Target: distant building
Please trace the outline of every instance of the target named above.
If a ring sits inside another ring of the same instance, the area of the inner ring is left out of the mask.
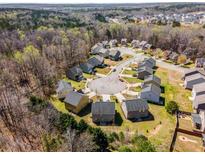
[[[132,100],[127,100],[123,101],[122,105],[121,106],[125,116],[128,119],[137,119],[147,117],[149,116],[149,110],[148,112],[149,107],[147,101],[142,99],[134,99]]]
[[[94,72],[94,66],[86,62],[87,63],[82,63],[81,62],[80,67],[84,73],[93,74]]]
[[[147,58],[149,59],[145,59],[142,63],[139,64],[140,67],[145,66],[152,68],[154,68],[156,65],[156,60],[155,60],[152,58]]]
[[[83,80],[83,73],[81,69],[79,68],[81,67],[75,66],[73,67],[66,72],[66,74],[67,78],[68,78],[72,80],[79,81]]]
[[[93,122],[102,124],[109,123],[114,123],[115,119],[115,103],[111,102],[95,102],[97,103],[93,103],[92,106],[91,110],[92,114],[92,118]]]
[[[148,84],[150,85],[146,85],[142,90],[139,95],[139,96],[141,99],[145,99],[145,100],[160,104],[161,104],[160,99],[161,89],[160,87],[155,85],[156,84]]]
[[[89,53],[96,55],[97,53],[98,55],[100,51],[103,47],[103,44],[102,43],[98,43],[96,44],[91,48],[91,52]]]
[[[173,52],[169,55],[169,59],[175,63],[177,63],[177,62],[179,55],[178,53],[174,52]]]
[[[205,77],[202,75],[198,73],[199,74],[195,74],[185,77],[184,83],[184,87],[188,89],[192,89],[194,85],[205,82]]]
[[[89,102],[89,100],[88,96],[85,95],[75,91],[71,91],[71,92],[67,94],[64,100],[66,109],[70,110],[72,112],[78,114]]]
[[[70,83],[67,82],[63,80],[60,80],[58,83],[56,91],[58,98],[61,99],[65,98],[68,93],[72,91],[73,91],[73,89]]]
[[[195,63],[195,67],[202,68],[205,62],[205,58],[196,58]]]
[[[107,49],[111,48],[110,47],[110,45],[108,41],[103,41],[102,43],[104,48]]]
[[[146,48],[147,42],[145,41],[141,41],[139,45],[139,47],[143,50],[147,49]]]
[[[111,48],[119,46],[117,45],[118,41],[115,39],[111,40],[110,40],[109,44]]]
[[[138,40],[133,40],[131,43],[132,48],[139,48],[140,47],[139,44],[140,46],[140,41]]]
[[[148,76],[153,74],[153,69],[149,67],[145,66],[143,66],[138,68],[137,69],[137,78],[138,78],[143,80],[144,79]]]
[[[123,46],[127,46],[127,40],[128,39],[124,38],[122,39],[121,40],[121,45]]]

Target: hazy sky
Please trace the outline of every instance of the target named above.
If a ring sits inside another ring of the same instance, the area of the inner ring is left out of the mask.
[[[0,0],[0,3],[143,3],[160,2],[205,2],[205,0]]]

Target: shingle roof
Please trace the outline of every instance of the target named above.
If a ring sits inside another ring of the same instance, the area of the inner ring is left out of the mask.
[[[151,81],[155,81],[156,83],[160,85],[161,83],[161,79],[158,77],[154,75],[149,75],[146,79],[145,77],[144,83]]]
[[[156,62],[156,60],[152,58],[147,58],[149,59],[144,59],[147,61],[153,64],[154,66]]]
[[[116,50],[112,49],[114,50],[110,50],[109,55],[111,56],[115,56],[119,54],[120,56],[120,51]]]
[[[188,81],[196,80],[201,78],[205,79],[205,77],[202,75],[198,73],[199,74],[195,74],[185,77],[185,80]]]
[[[137,69],[138,74],[140,72],[144,72],[145,71],[151,73],[149,74],[153,74],[153,69],[147,66],[143,66]]]
[[[184,76],[195,74],[199,73],[199,71],[195,69],[191,69],[187,70],[184,74]]]
[[[75,91],[71,91],[71,92],[67,94],[65,100],[64,98],[64,102],[72,105],[73,106],[77,106],[80,102],[84,95],[80,93]]]
[[[194,100],[193,99],[193,104],[194,108],[198,108],[198,105],[201,104],[205,104],[205,94],[200,95],[196,96]]]
[[[135,99],[131,100],[126,100],[122,103],[124,103],[126,107],[128,112],[137,111],[144,111],[149,109],[149,107],[147,101],[143,99]]]
[[[103,44],[99,43],[95,44],[91,49],[91,53],[93,54],[95,54],[99,53],[99,51],[103,48]]]
[[[104,58],[98,55],[97,55],[93,57],[89,59],[88,58],[88,63],[94,66],[94,67],[99,65],[103,64],[104,60]]]
[[[69,71],[74,74],[82,74],[82,71],[79,66],[75,66],[71,68],[70,67]]]
[[[161,92],[161,88],[158,86],[154,84],[149,84],[147,85],[143,88],[141,92],[153,92],[155,94],[160,96]]]
[[[58,83],[58,85],[56,91],[56,92],[65,91],[63,90],[68,90],[72,91],[73,89],[70,83],[67,82],[63,80],[60,80]]]
[[[80,68],[83,69],[87,70],[95,68],[94,67],[94,66],[86,62],[87,63],[82,63],[80,64]]]
[[[107,115],[114,114],[115,114],[115,104],[112,102],[97,102],[92,104],[92,110],[91,108],[92,114],[98,114],[105,115],[109,114]]]
[[[205,82],[204,82],[202,83],[201,83],[193,85],[193,89],[196,93],[205,91]]]

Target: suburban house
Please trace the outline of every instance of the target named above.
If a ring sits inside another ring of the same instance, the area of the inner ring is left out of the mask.
[[[196,96],[200,95],[205,94],[205,82],[197,84],[196,83],[193,87],[192,92],[192,97],[194,100]]]
[[[89,99],[88,96],[85,95],[75,91],[71,91],[71,92],[67,94],[64,100],[66,109],[67,109],[72,112],[77,114],[89,103]]]
[[[110,45],[108,41],[102,41],[103,46],[105,49],[109,49],[110,47]]]
[[[140,41],[138,40],[134,40],[131,42],[131,46],[134,48],[139,48]]]
[[[139,66],[147,66],[151,68],[154,68],[156,65],[156,61],[152,58],[147,58],[149,59],[145,59],[141,64],[140,62]]]
[[[202,68],[205,62],[205,58],[196,58],[195,63],[195,67],[197,67]]]
[[[194,109],[198,111],[201,110],[205,110],[205,94],[200,94],[202,95],[195,96],[194,100],[193,101],[193,105],[192,103],[193,109]]]
[[[147,48],[145,47],[147,43],[146,41],[141,41],[139,45],[139,47],[143,50],[144,50]]]
[[[101,56],[97,55],[93,57],[90,58],[90,60],[89,58],[87,62],[93,66],[94,68],[97,67],[104,67],[104,58]]]
[[[127,39],[126,38],[122,38],[121,41],[121,45],[123,46],[127,46]]]
[[[63,80],[60,80],[57,85],[56,94],[57,92],[57,97],[60,99],[64,99],[69,92],[73,91],[73,89],[70,83],[67,82]]]
[[[179,55],[178,53],[174,52],[173,52],[169,55],[169,59],[175,63],[177,63],[177,62]]]
[[[201,111],[197,114],[198,113],[193,113],[191,114],[192,118],[192,121],[195,128],[200,130],[201,132],[205,132],[205,110],[199,110]]]
[[[72,79],[70,80],[81,81],[83,78],[83,73],[80,67],[79,66],[75,66],[71,68],[66,72],[66,74],[67,78]]]
[[[87,63],[82,63],[81,62],[80,67],[84,73],[93,74],[94,72],[94,66],[86,62]]]
[[[150,84],[155,84],[155,85],[160,87],[161,83],[161,79],[158,77],[154,75],[150,75],[144,79],[144,81],[141,86],[142,88],[147,85]]]
[[[89,53],[96,55],[94,54],[99,54],[100,50],[103,48],[103,44],[99,43],[96,44],[91,48],[91,52]]]
[[[149,107],[147,101],[142,99],[134,99],[130,100],[127,100],[123,101],[121,107],[126,118],[129,119],[137,119],[147,117],[149,116],[149,110],[148,112]]]
[[[91,112],[92,114],[92,118],[93,122],[102,124],[107,123],[114,123],[115,119],[115,103],[111,102],[97,102],[92,104]]]
[[[184,87],[188,89],[192,89],[193,88],[193,84],[194,85],[205,82],[205,77],[202,75],[198,73],[199,74],[195,74],[185,77],[184,83]]]
[[[144,49],[153,49],[153,46],[152,45],[147,43],[144,47]]]
[[[110,40],[109,44],[111,48],[113,47],[117,47],[117,45],[118,41],[115,39],[111,40]]]
[[[109,56],[109,51],[110,53],[109,49],[104,48],[100,49],[100,50],[98,54],[99,55],[105,58],[108,58]]]
[[[109,58],[114,61],[117,61],[121,59],[121,54],[119,50],[115,50],[114,49],[110,50],[109,54]]]
[[[139,98],[144,99],[148,101],[154,102],[156,103],[160,103],[160,99],[161,89],[160,87],[154,84],[149,84],[145,86],[142,90],[139,95]]]
[[[142,67],[137,68],[137,78],[141,79],[145,79],[145,77],[146,77],[153,74],[153,69],[149,67],[145,66],[142,66]]]
[[[195,69],[189,69],[189,70],[185,72],[182,78],[183,80],[187,77],[195,74],[199,74],[199,71]]]

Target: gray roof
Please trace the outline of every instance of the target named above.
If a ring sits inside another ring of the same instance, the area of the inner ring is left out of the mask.
[[[71,91],[71,92],[67,94],[65,100],[64,98],[64,102],[72,105],[73,106],[77,106],[80,102],[84,95],[80,93],[75,91]]]
[[[144,60],[147,61],[153,64],[154,66],[156,62],[156,60],[152,58],[149,58]]]
[[[193,101],[193,106],[196,110],[198,108],[199,104],[205,104],[205,94],[200,95],[196,96],[194,100]]]
[[[143,72],[145,71],[151,73],[149,74],[153,74],[153,69],[147,66],[143,66],[137,69],[137,71],[138,73]]]
[[[141,41],[139,45],[142,46],[144,46],[148,43],[145,41]]]
[[[185,80],[188,81],[196,80],[201,78],[205,79],[205,77],[199,73],[198,73],[196,74],[195,74],[188,76],[185,77]]]
[[[158,77],[154,75],[149,75],[148,77],[144,79],[144,83],[151,81],[153,81],[160,85],[161,83],[161,79]]]
[[[71,68],[69,70],[67,70],[73,74],[82,74],[82,71],[80,67],[79,66],[75,66]]]
[[[193,85],[193,90],[197,93],[205,91],[205,82],[204,82],[202,83],[201,83]]]
[[[201,118],[199,114],[193,113],[191,114],[193,122],[197,124],[201,124]]]
[[[111,102],[96,102],[92,104],[92,108],[91,110],[92,114],[97,114],[106,115],[115,114],[115,103]]]
[[[151,92],[155,94],[160,96],[161,92],[161,88],[158,86],[154,84],[147,84],[142,90],[141,92]]]
[[[97,66],[102,65],[104,61],[104,58],[98,55],[97,55],[93,57],[89,59],[88,58],[88,63],[94,66],[94,67]]]
[[[120,51],[118,50],[116,50],[112,49],[111,51],[110,49],[109,55],[112,56],[120,55]]]
[[[149,109],[149,107],[147,101],[143,99],[134,99],[130,100],[126,100],[122,103],[124,103],[126,107],[128,112],[137,111],[144,111]]]
[[[103,44],[99,43],[95,44],[91,49],[91,53],[93,54],[95,54],[99,53],[99,51],[103,48]]]
[[[94,67],[94,66],[86,62],[87,63],[82,63],[81,62],[80,67],[83,71],[83,69],[87,70],[95,68]]]
[[[67,90],[72,91],[73,89],[70,83],[67,82],[63,80],[60,80],[58,83],[56,91],[57,93],[61,91]]]
[[[199,73],[199,71],[195,69],[190,69],[186,71],[185,70],[184,77],[187,76]]]

